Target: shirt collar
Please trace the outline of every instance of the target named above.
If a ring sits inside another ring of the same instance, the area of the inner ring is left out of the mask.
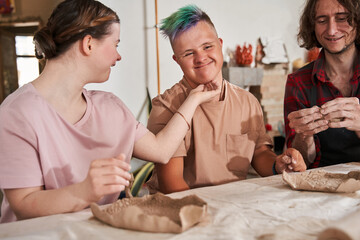
[[[327,77],[325,70],[325,62],[326,62],[325,58],[325,54],[324,49],[322,49],[319,54],[318,58],[315,60],[313,69],[312,74],[312,80],[315,84],[316,79],[322,82],[328,81],[329,79]],[[355,64],[354,73],[352,80],[360,78],[360,51],[358,46],[356,46],[358,53]]]
[[[218,101],[222,101],[225,100],[226,96],[226,89],[227,87],[225,83],[228,80],[222,79],[221,88],[221,94],[220,92],[221,99]],[[188,96],[190,92],[193,89],[188,82],[185,76],[183,76],[182,82],[183,80],[185,87],[186,85],[186,92]]]
[[[316,79],[322,82],[325,82],[326,80],[325,63],[325,56],[324,49],[322,49],[319,54],[318,58],[315,60],[313,69],[312,74],[312,79],[315,84]]]

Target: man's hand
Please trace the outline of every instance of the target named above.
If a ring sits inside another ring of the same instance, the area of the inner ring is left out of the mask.
[[[332,128],[345,128],[352,131],[356,131],[359,137],[360,129],[360,108],[359,99],[356,97],[352,97],[348,98],[337,98],[326,103],[321,106],[320,112],[324,117],[325,120],[329,121],[328,127]]]
[[[300,152],[293,148],[289,148],[282,154],[277,156],[276,159],[276,163],[275,168],[277,173],[282,173],[283,171],[290,172],[294,172],[305,171],[307,168],[303,158]]]
[[[288,115],[289,123],[289,127],[293,129],[294,129],[297,134],[301,134],[304,138],[313,136],[313,135],[323,131],[329,128],[328,124],[328,120],[323,118],[323,114],[320,112],[320,108],[318,106],[314,106],[311,108],[307,108],[292,112]]]

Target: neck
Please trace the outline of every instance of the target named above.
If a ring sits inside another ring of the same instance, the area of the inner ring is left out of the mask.
[[[40,76],[32,82],[32,83],[39,93],[41,95],[48,101],[52,103],[59,104],[68,104],[73,103],[82,99],[82,90],[86,82],[80,80],[82,75],[78,74],[79,70],[73,69],[78,67],[71,64],[65,64],[59,63],[60,59],[52,59],[48,60],[44,69]]]
[[[348,74],[353,74],[353,68],[356,61],[358,55],[358,51],[354,44],[352,44],[347,50],[341,53],[334,54],[329,52],[325,50],[325,57],[326,61],[325,66],[326,72],[328,76]]]

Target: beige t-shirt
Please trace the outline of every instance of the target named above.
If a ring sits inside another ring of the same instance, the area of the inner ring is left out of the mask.
[[[184,179],[190,188],[220,184],[232,181],[245,179],[251,163],[255,149],[263,145],[272,145],[271,139],[266,133],[261,106],[255,97],[250,93],[224,80],[223,83],[223,93],[224,99],[221,101],[214,101],[201,104],[196,110],[191,123],[191,128],[186,135],[173,157],[184,156],[184,171],[183,175]],[[148,122],[148,129],[156,134],[164,127],[186,98],[192,89],[184,78],[179,83],[175,84],[172,88],[165,91],[164,94],[155,97],[152,102],[152,110]],[[152,193],[158,190],[158,185],[156,171],[156,166],[152,176],[147,183]]]

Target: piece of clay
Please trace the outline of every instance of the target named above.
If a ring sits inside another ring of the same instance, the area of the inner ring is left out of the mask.
[[[299,190],[319,191],[326,192],[343,192],[347,193],[354,192],[360,189],[360,171],[352,171],[346,174],[340,173],[333,173],[327,172],[323,170],[313,170],[300,173],[288,173],[284,171],[282,176],[284,181],[289,184],[292,189]]]
[[[149,195],[142,197],[125,198],[117,201],[110,205],[104,208],[94,203],[91,204],[91,210],[94,216],[103,222],[115,227],[148,232],[179,233],[184,231],[204,220],[207,214],[207,203],[195,195],[191,195],[180,199],[173,199],[160,193]]]

